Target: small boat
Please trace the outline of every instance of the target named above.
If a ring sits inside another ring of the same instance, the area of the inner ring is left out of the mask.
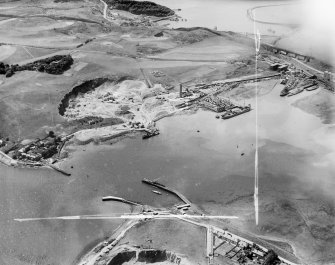
[[[156,190],[152,190],[153,193],[160,195],[162,195],[162,193]]]
[[[230,110],[229,112],[225,112],[227,113],[221,115],[222,119],[228,119],[236,115],[232,112]]]
[[[297,88],[296,88],[292,90],[289,92],[288,97],[301,93],[304,89],[305,88],[299,87]]]
[[[288,88],[284,88],[280,93],[280,96],[283,97],[289,94],[289,92]]]
[[[151,132],[149,132],[141,137],[143,138],[141,139],[148,139],[149,138],[160,134],[158,130]]]
[[[306,88],[304,89],[308,91],[316,90],[318,87],[318,85],[313,85],[313,86]]]

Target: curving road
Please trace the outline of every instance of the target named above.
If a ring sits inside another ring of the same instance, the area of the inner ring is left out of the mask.
[[[247,10],[247,15],[249,19],[255,22],[265,24],[273,25],[288,26],[293,26],[296,24],[288,23],[273,22],[258,20],[255,18],[254,11],[257,9],[269,7],[277,6],[292,5],[290,4],[276,4],[274,5],[269,5],[257,6]]]
[[[108,5],[105,1],[101,0],[99,1],[104,5],[103,14],[104,19],[105,19],[110,22],[114,22],[112,20],[108,18],[107,12],[108,8]]]
[[[302,66],[307,68],[313,71],[315,71],[315,72],[320,74],[323,75],[323,72],[303,62],[295,58],[292,58],[292,60],[293,60]]]

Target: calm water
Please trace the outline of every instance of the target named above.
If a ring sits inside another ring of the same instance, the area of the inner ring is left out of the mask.
[[[121,205],[103,204],[92,186],[86,187],[87,182],[84,182],[86,175],[79,181],[74,182],[76,177],[68,178],[50,170],[16,169],[6,167],[0,164],[0,238],[0,264],[71,264],[86,246],[106,237],[119,225],[120,221],[96,221],[92,220],[74,221],[42,221],[22,223],[13,221],[14,218],[31,218],[61,216],[67,215],[104,214],[130,211],[127,207]]]
[[[96,146],[92,145],[80,148],[75,158],[66,162],[64,166],[70,170],[70,165],[76,165],[75,171],[77,175],[92,175],[96,179],[102,180],[98,187],[98,191],[106,185],[111,187],[114,194],[157,206],[163,206],[175,202],[168,196],[157,196],[150,192],[150,188],[140,183],[144,177],[158,180],[181,191],[194,202],[201,204],[211,200],[224,202],[224,198],[219,198],[217,193],[212,191],[220,188],[223,192],[225,187],[217,186],[217,183],[233,176],[239,176],[251,184],[245,193],[252,192],[253,188],[255,140],[255,110],[246,114],[230,120],[217,120],[214,113],[201,110],[194,114],[176,116],[161,120],[158,124],[162,134],[144,141],[140,137],[133,139],[127,139],[111,146]],[[328,155],[333,152],[325,142],[320,142],[319,138],[331,137],[332,132],[323,126],[319,119],[296,108],[291,106],[289,100],[278,97],[281,87],[277,86],[274,90],[259,99],[259,122],[260,162],[263,178],[271,173],[271,177],[292,175],[294,182],[306,182],[305,188],[314,183],[314,172],[324,172],[323,180],[318,180],[320,185],[334,185],[331,175],[335,167],[320,168],[318,164],[328,162],[331,166],[332,158]],[[254,107],[254,100],[246,100],[246,104],[251,103]]]
[[[202,26],[210,28],[217,27],[218,30],[254,33],[254,27],[253,22],[247,17],[247,10],[259,6],[270,5],[284,5],[280,6],[257,9],[255,13],[258,20],[269,22],[281,23],[284,25],[266,25],[261,23],[257,23],[257,28],[262,34],[269,35],[279,35],[291,33],[291,28],[285,25],[297,21],[296,15],[300,15],[296,7],[298,2],[291,2],[289,6],[287,5],[287,1],[247,1],[215,0],[181,0],[155,0],[154,2],[167,6],[174,10],[181,9],[181,11],[176,11],[183,19],[183,21],[175,22],[169,22],[172,27],[187,27]],[[163,24],[168,23],[164,21]]]
[[[143,177],[158,180],[181,191],[192,201],[201,206],[210,203],[220,205],[240,196],[250,196],[253,190],[255,136],[255,110],[230,120],[217,120],[214,113],[207,111],[200,111],[195,114],[176,116],[159,121],[160,135],[144,141],[139,137],[124,140],[112,145],[92,145],[77,147],[72,157],[62,165],[73,175],[69,178],[48,170],[12,169],[0,165],[1,179],[1,231],[1,261],[13,256],[24,262],[42,260],[44,264],[51,261],[57,264],[68,264],[74,260],[84,247],[108,235],[117,226],[119,222],[103,221],[43,221],[27,223],[15,223],[12,218],[37,217],[88,214],[113,214],[129,211],[127,207],[101,202],[101,197],[107,195],[115,195],[156,206],[174,205],[178,201],[168,194],[158,196],[151,192],[151,188],[141,183]],[[306,197],[322,196],[334,203],[334,164],[331,163],[335,149],[329,150],[326,146],[333,134],[330,129],[322,125],[319,119],[291,106],[289,100],[278,97],[281,87],[277,87],[259,100],[260,178],[260,200],[272,194],[279,199],[301,196]],[[245,102],[254,105],[253,99]]]
[[[273,1],[269,0],[265,1],[253,0],[246,1],[242,0],[157,0],[153,1],[176,10],[182,9],[176,13],[184,19],[178,22],[163,21],[160,23],[165,24],[169,23],[172,28],[203,26],[213,29],[215,26],[219,30],[246,33],[254,33],[254,23],[247,17],[247,10],[254,8],[255,19],[261,22],[255,24],[255,28],[263,35],[261,40],[272,43],[276,39],[276,45],[303,54],[309,55],[329,64],[334,64],[335,60],[335,24],[334,17],[330,11],[334,7],[330,1],[325,1],[319,4],[313,1],[296,0],[288,1]]]

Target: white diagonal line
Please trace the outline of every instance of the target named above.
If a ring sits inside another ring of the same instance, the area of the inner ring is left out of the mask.
[[[259,213],[258,192],[258,82],[255,82],[255,117],[256,115],[255,122],[255,173],[254,194],[254,200],[255,214],[255,218],[256,226],[258,225],[259,219]],[[256,23],[254,19],[254,27],[255,49],[256,52],[255,57],[255,71],[256,79],[258,74],[257,69],[258,65],[256,64],[258,63],[257,59],[257,55],[260,49],[260,34],[258,30],[257,28],[256,30]],[[255,13],[254,15],[255,10],[253,10],[253,16],[255,19]]]
[[[226,216],[218,215],[214,216],[210,215],[192,215],[164,214],[156,215],[138,214],[134,215],[130,214],[124,214],[126,215],[114,216],[110,216],[88,215],[66,216],[53,217],[35,218],[18,218],[14,219],[15,221],[22,222],[32,221],[53,220],[96,220],[107,219],[105,220],[112,219],[167,219],[185,217],[185,218],[202,219],[236,219],[239,217],[235,216]]]

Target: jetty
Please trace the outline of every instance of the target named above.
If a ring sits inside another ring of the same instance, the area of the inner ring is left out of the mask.
[[[53,169],[63,174],[63,175],[70,176],[71,176],[71,174],[67,172],[66,172],[63,170],[51,164],[46,164],[44,165],[48,166]]]
[[[164,186],[166,185],[161,184],[156,181],[152,181],[148,179],[144,178],[142,181],[143,183],[154,186],[155,187],[166,191],[176,196],[186,204],[184,205],[189,205],[190,207],[192,203],[183,195],[177,191],[171,188]]]
[[[138,206],[142,206],[141,204],[125,199],[120,197],[110,196],[106,196],[102,198],[102,201],[117,201],[125,203],[132,205]]]
[[[18,165],[17,161],[13,159],[6,154],[4,152],[0,151],[0,162],[1,162],[8,166],[16,166]]]

